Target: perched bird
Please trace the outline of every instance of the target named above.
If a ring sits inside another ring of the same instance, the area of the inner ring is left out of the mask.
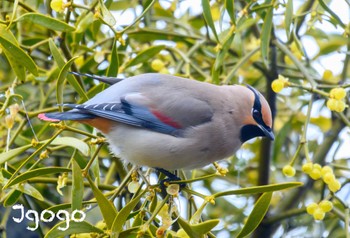
[[[67,112],[45,113],[37,115],[40,119],[53,122],[64,120],[73,120],[93,126],[102,132],[105,136],[113,153],[131,164],[169,170],[198,168],[230,156],[246,141],[255,137],[263,136],[273,140],[274,136],[271,128],[272,124],[271,110],[265,98],[255,89],[250,86],[218,86],[207,83],[169,75],[151,73],[136,76],[121,80],[95,96],[83,104],[64,104],[73,109]],[[106,81],[102,76],[102,81]]]

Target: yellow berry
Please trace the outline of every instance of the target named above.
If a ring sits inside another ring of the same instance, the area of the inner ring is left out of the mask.
[[[337,100],[333,99],[328,99],[326,105],[330,110],[334,111],[334,110],[336,106]]]
[[[63,12],[64,8],[64,4],[63,0],[52,0],[50,4],[50,6],[54,11],[59,12]]]
[[[340,100],[336,100],[336,104],[334,110],[334,111],[339,112],[343,112],[347,106],[348,105],[344,104],[346,103]]]
[[[333,173],[333,171],[331,167],[329,166],[323,166],[321,170],[322,175],[324,175],[328,173]]]
[[[325,212],[328,212],[332,210],[333,206],[333,203],[327,200],[323,200],[319,203],[319,207]]]
[[[333,173],[332,172],[328,172],[322,175],[323,181],[327,184],[328,184],[332,183],[335,179],[335,177]]]
[[[347,105],[343,101],[331,98],[327,100],[327,106],[330,110],[338,112],[340,112],[344,111]]]
[[[273,81],[271,85],[272,89],[275,93],[279,93],[284,88],[284,84],[283,81],[277,79]]]
[[[329,190],[333,192],[337,192],[341,187],[341,185],[339,181],[335,179],[335,180],[328,184]]]
[[[284,77],[283,75],[278,75],[278,79],[276,79],[272,82],[271,86],[274,92],[278,93],[279,92],[285,87],[289,86],[289,82],[288,81],[289,79]]]
[[[320,164],[316,163],[313,165],[313,168],[315,168],[319,170],[323,169],[322,168]]]
[[[339,87],[337,88],[333,88],[330,92],[330,98],[337,99],[335,100],[340,100],[344,98],[345,98],[346,94],[346,92],[344,88],[339,88]]]
[[[313,215],[314,211],[318,208],[318,204],[314,203],[310,203],[312,204],[309,204],[306,208],[307,213],[311,215]]]
[[[309,175],[312,179],[316,180],[320,178],[321,178],[322,174],[321,173],[321,169],[318,168],[314,166],[312,170],[309,174]]]
[[[328,80],[329,81],[333,76],[333,75],[332,71],[327,69],[327,70],[324,71],[323,75],[323,79]]]
[[[283,167],[283,171],[282,169],[284,175],[290,177],[294,176],[296,171],[295,170],[291,165],[287,165]]]
[[[303,163],[302,170],[303,172],[307,174],[308,174],[312,171],[313,167],[313,163],[309,162],[304,164]]]
[[[152,61],[151,65],[152,69],[158,72],[162,70],[165,66],[164,62],[159,59],[156,59]]]
[[[322,209],[318,207],[319,208],[316,208],[313,214],[314,219],[317,220],[323,220],[325,216],[325,213]]]

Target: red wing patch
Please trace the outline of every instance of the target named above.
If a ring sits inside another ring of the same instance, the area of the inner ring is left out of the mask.
[[[155,116],[162,122],[177,129],[180,129],[181,127],[181,125],[176,122],[169,117],[163,114],[156,110],[151,110],[152,114]]]

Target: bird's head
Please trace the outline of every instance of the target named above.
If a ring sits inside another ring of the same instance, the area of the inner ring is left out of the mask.
[[[242,143],[253,138],[261,136],[269,138],[270,140],[274,140],[274,135],[272,129],[272,116],[270,107],[265,98],[255,89],[247,84],[247,87],[240,86],[241,88],[241,92],[247,99],[244,104],[242,110],[242,126],[240,130],[240,139]]]

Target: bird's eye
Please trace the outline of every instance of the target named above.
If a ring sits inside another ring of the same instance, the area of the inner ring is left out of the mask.
[[[253,117],[255,120],[262,117],[261,112],[255,109],[253,109]]]

